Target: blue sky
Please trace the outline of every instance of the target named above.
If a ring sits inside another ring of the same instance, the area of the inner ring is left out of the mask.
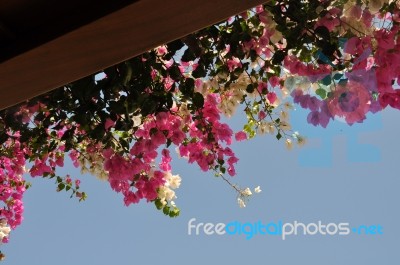
[[[398,110],[386,110],[378,115],[372,115],[363,124],[350,126],[337,122],[326,129],[316,128],[306,123],[306,113],[300,109],[292,113],[294,128],[309,137],[309,144],[301,150],[286,151],[283,141],[279,142],[272,136],[263,136],[247,142],[234,143],[233,148],[240,159],[237,168],[238,176],[232,181],[243,186],[254,187],[260,185],[263,191],[252,198],[245,209],[240,209],[236,202],[236,195],[231,188],[211,174],[204,174],[194,165],[188,165],[184,159],[175,160],[173,164],[174,173],[180,174],[183,181],[176,202],[181,207],[181,216],[174,219],[166,217],[152,205],[144,203],[127,207],[123,206],[121,195],[114,193],[106,182],[102,182],[89,175],[81,176],[70,164],[63,171],[80,177],[82,189],[88,193],[88,200],[81,204],[64,193],[56,193],[53,180],[33,179],[33,187],[25,194],[25,221],[17,230],[12,232],[10,243],[1,247],[7,256],[5,264],[98,264],[172,264],[215,264],[219,262],[231,264],[253,263],[260,264],[354,265],[399,264],[400,256],[398,249],[400,239],[398,203],[400,199],[400,179],[397,172],[399,143],[396,136],[400,129]],[[195,217],[198,222],[268,222],[281,220],[285,222],[347,222],[353,225],[383,225],[383,235],[315,236],[293,236],[284,241],[277,237],[259,234],[247,241],[244,236],[187,235],[188,221]],[[237,131],[244,122],[240,118],[235,118],[228,121]]]

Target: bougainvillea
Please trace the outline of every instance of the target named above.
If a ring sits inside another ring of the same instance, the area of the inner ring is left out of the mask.
[[[171,152],[175,152],[204,171],[212,171],[235,189],[239,206],[244,208],[252,190],[233,185],[229,177],[236,175],[235,169],[238,159],[230,146],[233,141],[242,141],[260,134],[272,134],[290,149],[294,144],[303,145],[306,139],[292,130],[289,119],[292,103],[309,110],[307,122],[316,126],[327,127],[330,121],[340,117],[350,125],[363,122],[368,112],[376,113],[389,106],[400,110],[400,40],[400,1],[380,0],[283,0],[270,1],[215,25],[151,50],[129,60],[0,112],[0,200],[2,204],[0,211],[0,236],[3,243],[8,241],[9,232],[21,223],[23,214],[22,195],[29,186],[25,176],[50,178],[56,181],[57,191],[65,190],[82,201],[88,196],[80,190],[80,180],[57,175],[57,168],[63,167],[65,155],[69,157],[78,168],[108,182],[114,191],[122,194],[125,205],[145,201],[154,203],[157,208],[170,217],[179,216],[179,210],[174,201],[176,189],[180,187],[181,179],[171,167]],[[222,114],[230,118],[238,110],[244,110],[247,120],[242,131],[233,132],[229,125],[221,121]],[[254,193],[260,192],[261,188],[256,186]]]

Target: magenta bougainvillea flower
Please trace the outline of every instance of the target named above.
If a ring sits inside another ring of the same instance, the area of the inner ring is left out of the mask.
[[[341,85],[337,86],[331,97],[328,101],[327,105],[331,115],[339,117],[344,118],[347,123],[351,125],[355,123],[359,123],[366,119],[366,114],[369,110],[371,103],[372,99],[370,93],[366,90],[364,86],[356,82],[350,81],[345,85]]]

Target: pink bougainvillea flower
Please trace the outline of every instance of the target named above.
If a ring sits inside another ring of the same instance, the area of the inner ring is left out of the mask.
[[[393,108],[400,109],[400,90],[398,89],[391,93],[381,93],[379,96],[379,102],[382,107],[382,108],[386,108],[388,105],[392,107]]]
[[[115,121],[114,121],[109,118],[107,118],[105,122],[105,130],[108,130],[115,125]]]
[[[166,76],[168,77],[164,78],[164,86],[166,91],[172,90],[171,89],[175,82],[170,76]]]
[[[241,131],[240,131],[236,133],[235,136],[236,141],[242,141],[247,139],[247,134],[245,132]]]
[[[326,128],[331,118],[331,116],[325,111],[319,111],[315,110],[315,111],[310,112],[307,117],[307,122],[315,126],[321,125],[324,128]]]
[[[242,67],[241,61],[237,58],[235,57],[231,57],[233,58],[227,61],[227,65],[229,69],[229,71],[232,71],[239,67]]]
[[[159,46],[157,49],[157,53],[160,57],[161,56],[165,55],[168,51],[166,46],[164,44],[163,46]]]
[[[270,104],[274,104],[277,99],[277,97],[276,93],[272,92],[270,92],[267,94],[267,98]]]
[[[46,173],[51,173],[52,171],[51,167],[44,162],[44,161],[37,159],[36,158],[34,166],[31,168],[30,172],[32,177],[41,176]]]
[[[369,110],[371,102],[371,97],[370,95],[363,85],[357,82],[350,81],[345,85],[341,85],[337,86],[337,89],[333,92],[333,96],[328,100],[328,107],[330,112],[332,116],[336,116],[344,118],[349,125],[351,125],[358,122],[359,123],[366,119],[366,114]]]
[[[274,87],[278,87],[280,84],[280,78],[276,76],[272,76],[272,77],[268,79],[270,80],[268,80],[271,86]]]

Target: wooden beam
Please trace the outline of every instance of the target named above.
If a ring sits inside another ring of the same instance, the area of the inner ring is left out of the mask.
[[[138,55],[145,51],[184,36],[200,29],[218,22],[264,2],[266,0],[169,0],[141,0],[88,24],[44,44],[1,63],[0,68],[0,109],[11,106],[71,82]]]
[[[0,1],[0,63],[32,49],[42,45],[63,35],[99,19],[133,3],[139,0],[60,0],[56,1],[52,0],[15,0],[13,1]]]

